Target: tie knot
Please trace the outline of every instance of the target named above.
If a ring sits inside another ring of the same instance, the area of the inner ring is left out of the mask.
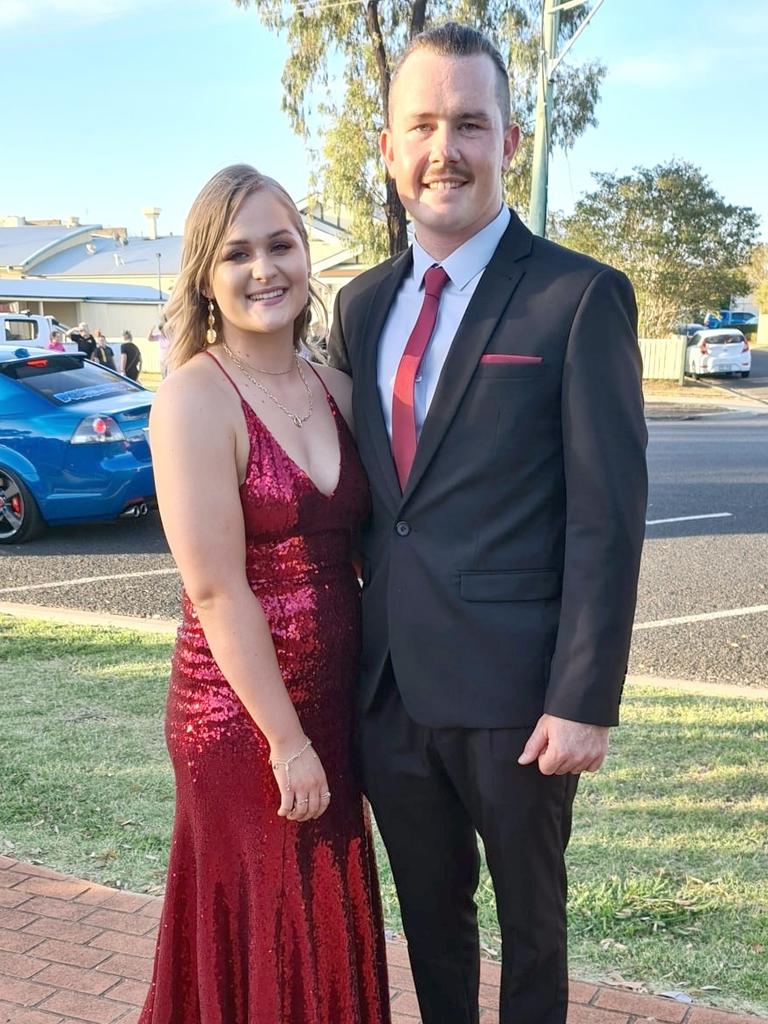
[[[424,276],[425,294],[439,299],[442,291],[449,279],[449,276],[441,266],[432,266],[426,271]]]

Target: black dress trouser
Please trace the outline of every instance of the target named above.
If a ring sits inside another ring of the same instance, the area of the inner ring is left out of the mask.
[[[423,1024],[479,1024],[479,942],[474,894],[478,885],[480,861],[476,833],[481,835],[495,892],[502,942],[500,1024],[565,1024],[567,1011],[566,880],[563,854],[570,835],[572,804],[579,778],[573,775],[544,777],[535,764],[524,768],[516,764],[532,729],[434,729],[415,723],[406,712],[389,666],[372,706],[359,719],[359,745],[366,790],[389,857],[397,890]]]

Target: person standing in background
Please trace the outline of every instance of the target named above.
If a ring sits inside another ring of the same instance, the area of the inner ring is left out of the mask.
[[[168,357],[170,346],[170,342],[165,333],[162,321],[148,333],[148,339],[159,343],[159,355],[161,367],[161,375],[164,380],[168,373]]]
[[[142,365],[142,359],[140,350],[133,340],[132,333],[128,330],[124,330],[121,350],[120,363],[121,367],[120,372],[134,381],[138,381]]]
[[[96,346],[96,342],[90,331],[87,323],[81,322],[77,328],[71,329],[68,333],[68,337],[77,344],[78,351],[84,354],[86,358],[91,359]]]
[[[90,358],[94,361],[111,369],[116,370],[114,359],[114,353],[112,349],[108,344],[106,338],[100,330],[96,330],[95,335],[95,347]]]

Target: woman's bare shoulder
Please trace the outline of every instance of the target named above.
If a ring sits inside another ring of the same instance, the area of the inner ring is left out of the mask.
[[[153,405],[153,416],[194,422],[198,426],[220,418],[223,403],[225,409],[230,406],[236,409],[236,392],[219,367],[214,364],[214,359],[202,353],[195,356],[170,374],[159,386]]]
[[[313,362],[312,366],[318,373],[333,397],[342,414],[351,426],[352,420],[352,380],[347,374],[330,366]]]

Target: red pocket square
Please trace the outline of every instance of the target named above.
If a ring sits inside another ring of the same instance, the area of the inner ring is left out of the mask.
[[[485,354],[480,358],[480,363],[487,364],[539,364],[543,362],[542,357],[536,356],[509,354]]]

